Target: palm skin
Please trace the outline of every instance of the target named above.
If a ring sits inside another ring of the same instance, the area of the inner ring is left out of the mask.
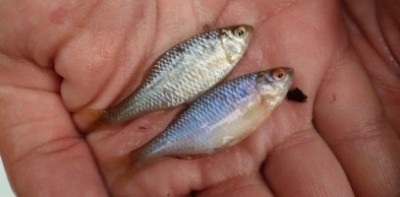
[[[400,129],[399,54],[399,29],[395,27],[400,4],[386,0],[377,5],[372,2],[306,1],[239,1],[60,1],[51,3],[40,1],[5,1],[0,9],[0,150],[12,185],[17,195],[28,196],[220,196],[395,196],[400,194]],[[230,77],[277,66],[289,66],[295,68],[295,84],[310,96],[306,103],[284,102],[254,134],[238,145],[209,156],[190,160],[167,158],[150,163],[137,170],[130,158],[130,153],[163,130],[181,108],[148,114],[121,127],[84,135],[78,130],[83,124],[75,114],[83,108],[102,109],[118,102],[137,87],[154,59],[172,45],[202,30],[204,26],[219,27],[242,23],[254,25],[254,37],[246,55]]]

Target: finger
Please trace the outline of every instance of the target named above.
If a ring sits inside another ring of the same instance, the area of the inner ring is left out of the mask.
[[[345,50],[333,66],[324,84],[321,86],[315,108],[315,119],[318,130],[334,152],[342,165],[349,179],[355,193],[359,196],[395,196],[400,194],[400,142],[392,126],[388,121],[369,79],[353,51],[349,50]]]
[[[280,32],[273,28],[279,39],[273,39],[276,46],[274,50],[270,49],[276,59],[282,59],[288,62],[287,65],[295,68],[295,85],[304,90],[309,98],[305,104],[289,103],[283,103],[269,121],[275,124],[265,130],[269,134],[273,143],[267,154],[267,158],[262,170],[269,186],[275,195],[280,196],[353,196],[350,185],[342,168],[332,152],[317,132],[312,123],[312,107],[316,91],[324,77],[324,73],[331,61],[331,57],[343,43],[340,36],[344,35],[340,24],[337,20],[339,10],[337,5],[332,1],[323,3],[311,0],[308,4],[297,4],[276,17],[276,27],[281,27]],[[268,24],[274,24],[275,20],[271,20]],[[321,51],[321,45],[325,46]]]
[[[74,128],[68,113],[63,107],[58,95],[47,89],[40,89],[44,87],[53,88],[55,87],[42,81],[57,83],[57,80],[48,75],[36,75],[41,69],[30,64],[25,66],[21,61],[12,63],[4,61],[0,58],[0,75],[9,74],[20,79],[16,86],[13,80],[1,81],[0,90],[0,152],[14,190],[18,196],[61,196],[65,195],[72,196],[103,196],[107,194],[103,183],[87,145]],[[11,67],[16,69],[6,70]],[[23,79],[29,76],[28,80]],[[43,78],[34,78],[40,76]]]
[[[196,193],[196,196],[203,197],[207,197],[230,196],[234,197],[251,196],[261,196],[266,197],[273,196],[272,192],[267,186],[265,181],[261,175],[257,171],[257,173],[252,175],[246,176],[242,176],[231,178],[221,183],[215,185],[211,187],[205,189],[204,191]]]
[[[383,3],[375,6],[372,2],[370,2],[363,4],[363,9],[358,8],[361,5],[350,2],[349,1],[346,8],[349,10],[351,17],[346,16],[346,23],[349,28],[349,35],[356,52],[360,57],[362,64],[366,69],[381,101],[387,117],[400,135],[400,80],[399,54],[394,47],[389,46],[394,44],[400,42],[400,38],[397,37],[400,33],[398,28],[393,26],[393,16],[391,16],[397,8],[396,6],[383,5],[385,4],[389,4],[388,1],[381,1]],[[350,19],[352,17],[356,20],[361,22],[356,24]],[[379,11],[375,13],[374,9],[378,9]],[[388,12],[383,9],[388,9]],[[381,40],[387,40],[384,42]]]
[[[268,183],[276,196],[352,196],[351,188],[343,171],[335,157],[313,128],[296,131],[273,149],[269,154],[263,170]]]
[[[245,194],[258,194],[254,196],[272,196],[272,194],[259,172],[260,163],[255,161],[252,155],[241,147],[234,147],[211,156],[202,157],[191,160],[172,158],[164,158],[149,162],[130,173],[128,168],[121,168],[117,173],[114,169],[114,175],[108,177],[110,187],[114,195],[124,195],[128,194],[138,196],[146,195],[151,196],[182,196],[190,193],[202,196],[217,196],[220,194],[232,195]],[[226,164],[229,160],[229,165]]]

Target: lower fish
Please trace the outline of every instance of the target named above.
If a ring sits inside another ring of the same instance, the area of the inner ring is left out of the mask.
[[[168,126],[166,130],[154,138],[133,155],[138,163],[162,156],[180,156],[185,157],[190,156],[210,154],[214,152],[237,144],[248,136],[259,127],[259,126],[284,99],[291,85],[294,72],[293,69],[286,67],[280,67],[264,71],[248,74],[229,81],[210,90],[200,97],[194,102],[173,123]]]

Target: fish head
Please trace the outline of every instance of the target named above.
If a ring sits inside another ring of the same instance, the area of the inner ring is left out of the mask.
[[[246,50],[250,42],[253,32],[253,27],[249,25],[238,25],[234,26],[231,26],[226,28],[222,28],[220,32],[221,33],[220,37],[222,45],[226,53],[229,60],[235,62],[236,62],[242,57]]]
[[[285,67],[280,67],[272,69],[265,71],[259,72],[257,75],[256,84],[258,91],[262,96],[262,97],[267,98],[270,102],[279,104],[286,96],[292,84],[294,72],[293,68]]]

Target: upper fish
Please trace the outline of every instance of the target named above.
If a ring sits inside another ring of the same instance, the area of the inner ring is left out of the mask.
[[[217,150],[232,146],[238,143],[254,131],[271,113],[284,99],[291,85],[294,72],[293,69],[286,67],[280,67],[264,71],[248,74],[229,81],[210,90],[200,97],[194,102],[164,131],[145,145],[135,155],[136,162],[142,162],[152,158],[163,156],[188,156],[210,154]]]
[[[225,78],[243,56],[248,46],[252,36],[253,28],[249,25],[238,25],[211,30],[200,34],[186,40],[169,49],[159,57],[150,71],[147,77],[138,89],[117,105],[101,111],[99,120],[111,124],[122,122],[132,119],[143,113],[177,106],[181,104],[190,102]]]

